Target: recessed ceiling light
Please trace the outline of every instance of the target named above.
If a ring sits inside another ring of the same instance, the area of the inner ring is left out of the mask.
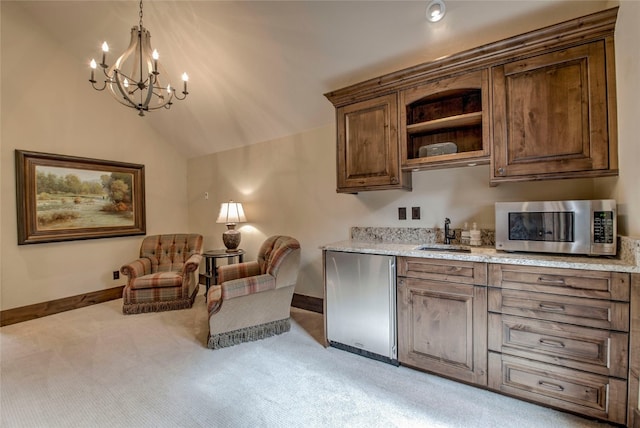
[[[431,22],[438,22],[445,16],[446,8],[443,0],[432,0],[428,5],[426,9],[426,18]]]

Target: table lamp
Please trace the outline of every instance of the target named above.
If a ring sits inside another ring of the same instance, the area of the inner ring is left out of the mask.
[[[224,244],[228,252],[232,252],[237,251],[241,238],[240,232],[234,229],[237,223],[247,222],[242,205],[243,204],[231,201],[230,201],[227,203],[222,203],[216,223],[226,223],[227,229],[222,236]]]

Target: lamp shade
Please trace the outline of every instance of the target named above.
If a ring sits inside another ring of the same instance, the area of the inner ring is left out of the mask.
[[[243,204],[231,201],[230,201],[227,203],[222,203],[218,217],[216,223],[234,224],[236,223],[247,222],[242,205]]]

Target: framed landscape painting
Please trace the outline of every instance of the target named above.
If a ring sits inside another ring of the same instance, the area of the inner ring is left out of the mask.
[[[18,241],[18,245],[146,234],[145,212],[144,165],[44,153],[15,150]]]

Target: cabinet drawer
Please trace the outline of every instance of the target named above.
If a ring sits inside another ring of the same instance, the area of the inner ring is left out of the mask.
[[[579,371],[515,357],[489,352],[489,384],[490,388],[509,394],[550,406],[622,424],[626,422],[626,395],[627,381]]]
[[[421,258],[407,257],[398,257],[398,276],[409,277],[462,284],[487,285],[487,267],[486,263],[479,263],[463,261]]]
[[[628,302],[630,294],[630,281],[629,274],[613,272],[583,270],[512,265],[489,264],[489,286],[510,289],[541,292],[560,295],[623,301]]]
[[[508,289],[489,288],[489,311],[538,319],[561,322],[584,326],[615,330],[625,332],[629,330],[629,303],[565,296]]]
[[[628,334],[531,319],[495,314],[489,314],[489,349],[494,351],[600,374],[622,378],[628,378]]]

